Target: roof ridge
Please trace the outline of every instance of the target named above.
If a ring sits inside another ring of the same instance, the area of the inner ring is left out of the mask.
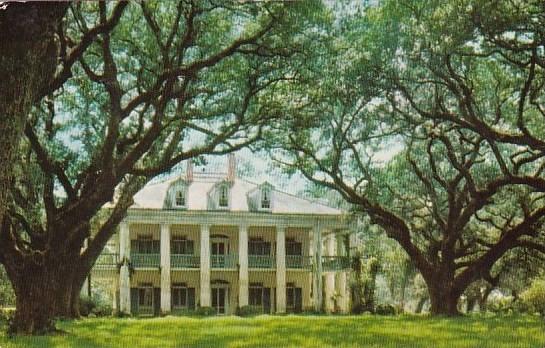
[[[341,211],[338,207],[334,207],[330,205],[320,202],[316,200],[312,200],[308,198],[299,196],[298,195],[283,191],[278,189],[273,185],[273,190],[287,195],[293,197],[303,200],[304,200],[310,203],[321,205],[328,208],[335,209]],[[248,183],[258,186],[262,185],[257,183],[256,183],[244,178],[237,178]]]

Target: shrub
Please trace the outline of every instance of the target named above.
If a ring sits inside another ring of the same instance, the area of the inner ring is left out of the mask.
[[[211,316],[216,314],[216,310],[214,308],[210,307],[197,307],[196,311],[195,309],[195,314],[199,316]]]
[[[9,321],[9,317],[8,312],[0,309],[0,327],[7,325]]]
[[[108,316],[112,315],[113,310],[111,304],[108,303],[95,297],[81,297],[79,305],[80,313],[83,316],[89,316],[91,315],[99,317]]]
[[[375,309],[375,313],[381,315],[395,315],[396,313],[396,309],[393,305],[389,304],[380,304],[382,305],[377,305]]]
[[[249,316],[253,316],[263,314],[263,308],[259,306],[253,306],[249,305],[247,306],[243,306],[238,308],[237,311],[237,315],[240,316],[244,317]]]
[[[86,297],[81,296],[79,302],[79,306],[80,314],[83,316],[87,317],[92,311],[95,308],[96,304],[92,297]]]
[[[512,296],[496,296],[489,299],[487,305],[487,310],[494,313],[502,314],[506,314],[514,312],[515,308]]]
[[[524,291],[521,295],[521,298],[531,312],[537,312],[545,316],[545,279],[534,279],[531,284],[529,288]]]
[[[113,310],[112,305],[108,303],[99,302],[92,310],[91,313],[98,317],[112,316]]]

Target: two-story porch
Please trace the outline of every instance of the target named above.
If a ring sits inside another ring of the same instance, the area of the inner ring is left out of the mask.
[[[121,264],[119,297],[120,308],[135,313],[155,314],[191,310],[198,306],[215,308],[218,313],[234,313],[236,308],[249,305],[261,307],[264,312],[293,312],[316,307],[322,309],[323,303],[315,304],[320,296],[312,290],[327,280],[328,272],[346,273],[349,264],[346,252],[342,251],[338,255],[320,256],[321,263],[317,263],[315,252],[317,239],[315,229],[297,227],[172,224],[126,223],[121,225],[119,236],[120,255],[105,254],[97,260],[97,266],[105,267],[109,261]],[[326,304],[335,292],[348,296],[346,285],[339,284],[338,289],[332,288],[323,290],[325,309],[334,307]],[[343,234],[329,232],[329,239],[345,238]],[[324,281],[315,280],[321,273]]]

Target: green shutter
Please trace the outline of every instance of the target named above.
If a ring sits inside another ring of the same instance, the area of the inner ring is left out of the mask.
[[[294,289],[295,295],[295,312],[302,312],[302,288],[296,288]]]
[[[155,316],[159,316],[160,314],[160,307],[161,293],[161,289],[159,288],[153,288],[154,301],[153,306],[154,304],[154,314]]]
[[[131,288],[130,292],[131,304],[131,314],[136,315],[138,315],[138,311],[139,297],[138,288]]]
[[[193,310],[195,309],[195,288],[188,288],[188,309]]]
[[[269,288],[263,288],[263,303],[264,313],[268,313],[267,314],[271,312],[271,289]]]

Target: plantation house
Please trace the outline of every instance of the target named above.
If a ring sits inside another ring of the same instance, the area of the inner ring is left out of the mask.
[[[253,306],[266,313],[298,312],[305,310],[348,312],[350,304],[348,283],[350,242],[348,222],[340,210],[278,191],[270,183],[254,184],[235,176],[235,158],[230,155],[226,173],[194,172],[192,165],[188,163],[185,175],[148,185],[135,195],[134,202],[120,226],[118,234],[97,261],[92,273],[93,277],[114,275],[114,308],[125,313],[154,315],[193,310],[198,307],[211,307],[219,314],[235,314],[238,307]]]

